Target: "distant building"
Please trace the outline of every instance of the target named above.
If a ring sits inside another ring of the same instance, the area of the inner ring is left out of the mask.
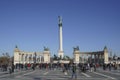
[[[14,50],[14,64],[19,64],[32,63],[50,63],[50,52],[48,48],[44,48],[44,51],[42,52],[30,52],[22,51],[16,46]]]
[[[106,46],[105,46],[103,50],[94,52],[81,52],[79,51],[79,47],[74,48],[73,54],[74,56],[74,63],[87,63],[85,62],[92,63],[107,63],[105,64],[109,63],[108,58],[108,50]]]

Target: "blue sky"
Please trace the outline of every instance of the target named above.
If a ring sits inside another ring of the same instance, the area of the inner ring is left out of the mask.
[[[7,52],[13,55],[13,51],[16,44],[21,50],[28,51],[41,51],[42,53],[44,46],[49,47],[52,55],[58,53],[59,43],[59,37],[58,28],[59,30],[58,23],[58,15],[62,16],[63,20],[63,47],[65,55],[67,55],[72,56],[73,52],[73,47],[78,46],[79,46],[81,52],[92,51],[98,51],[103,50],[103,49],[105,45],[107,46],[109,50],[113,50],[111,51],[119,55],[120,51],[120,1],[118,0],[0,0],[0,54]]]

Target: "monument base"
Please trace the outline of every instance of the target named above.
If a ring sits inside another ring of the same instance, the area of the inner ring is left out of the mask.
[[[67,64],[71,62],[68,60],[54,60],[53,63],[62,63]]]
[[[61,57],[61,60],[64,56],[64,52],[62,51],[58,51],[58,57]]]

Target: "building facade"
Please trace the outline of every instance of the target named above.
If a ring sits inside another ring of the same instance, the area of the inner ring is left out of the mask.
[[[42,52],[30,52],[22,51],[16,46],[14,50],[14,65],[19,64],[32,63],[50,63],[50,52],[48,48],[44,48],[44,51]]]
[[[74,63],[99,63],[100,64],[107,63],[105,64],[109,63],[108,58],[108,50],[106,46],[105,46],[103,50],[94,52],[80,52],[79,47],[74,48],[73,54],[74,56]]]

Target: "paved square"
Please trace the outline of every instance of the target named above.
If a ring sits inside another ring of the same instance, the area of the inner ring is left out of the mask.
[[[71,75],[72,75],[71,71],[68,71],[67,74],[65,74],[60,70],[43,70],[35,69],[37,70],[32,71],[34,70],[23,71],[19,71],[12,74],[2,73],[0,73],[1,74],[0,76],[0,80],[120,80],[120,72],[116,70],[117,71],[112,70],[114,71],[106,71],[100,70],[95,72],[91,72],[87,71],[86,73],[81,72],[77,72],[77,79],[71,79]]]

